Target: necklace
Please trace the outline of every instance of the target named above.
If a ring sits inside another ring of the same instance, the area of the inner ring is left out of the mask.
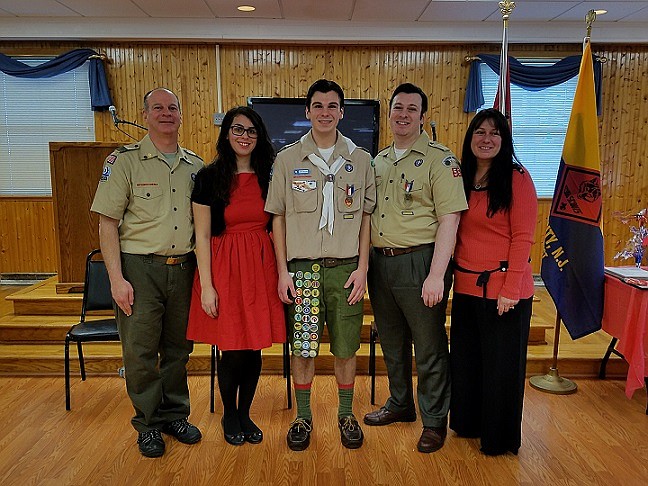
[[[488,178],[489,173],[488,171],[473,185],[474,189],[478,190],[482,188],[486,182]]]

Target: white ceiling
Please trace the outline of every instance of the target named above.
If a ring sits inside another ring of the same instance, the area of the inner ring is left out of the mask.
[[[146,40],[232,42],[261,41],[284,42],[367,43],[400,42],[500,42],[502,34],[502,19],[497,0],[169,0],[0,0],[0,31],[4,40]],[[581,41],[586,29],[584,18],[589,9],[608,9],[608,14],[599,16],[593,27],[592,42],[648,43],[648,1],[590,0],[518,0],[511,16],[509,31],[510,42],[555,43]],[[239,12],[236,7],[242,4],[254,5],[258,8],[252,13]]]

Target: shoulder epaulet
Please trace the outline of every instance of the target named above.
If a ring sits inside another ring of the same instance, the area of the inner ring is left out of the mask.
[[[385,147],[381,149],[380,149],[377,155],[381,155],[385,156],[384,155],[389,152],[388,151],[390,147],[390,145],[389,145]]]
[[[450,149],[444,145],[436,141],[429,140],[428,145],[430,147],[432,147],[443,151],[450,152]]]
[[[286,145],[280,149],[277,153],[279,153],[291,147],[292,147],[300,142],[300,140],[296,140],[296,141]]]
[[[520,173],[520,174],[524,174],[525,173],[525,169],[524,168],[521,164],[514,162],[513,165],[513,169]]]
[[[136,144],[132,144],[124,146],[119,147],[115,150],[119,153],[124,153],[130,151],[139,149],[140,145],[139,143],[134,143]]]
[[[201,156],[200,156],[194,152],[188,149],[184,148],[182,149],[187,153],[200,159],[201,160],[203,160]]]
[[[358,149],[370,155],[370,154],[369,150],[365,148],[360,146],[356,146],[356,149]]]

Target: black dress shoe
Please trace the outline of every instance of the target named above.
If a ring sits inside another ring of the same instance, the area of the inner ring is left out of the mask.
[[[224,418],[221,418],[221,423],[223,427],[224,438],[226,442],[232,445],[237,446],[243,445],[245,441],[245,437],[243,432],[241,431],[234,433],[226,433],[224,423]]]
[[[344,447],[351,449],[356,449],[361,447],[363,443],[363,433],[357,420],[353,414],[351,415],[339,418],[338,423],[341,436],[341,442]]]
[[[192,424],[188,422],[186,418],[178,419],[164,425],[161,431],[174,437],[179,441],[185,444],[193,444],[199,442],[202,437],[200,430]]]
[[[260,430],[249,433],[245,432],[244,433],[244,440],[249,443],[252,444],[258,444],[262,442],[263,438],[263,432]]]
[[[364,424],[372,426],[379,426],[391,424],[397,422],[412,422],[416,421],[416,412],[412,411],[394,412],[389,410],[385,407],[381,407],[381,408],[372,412],[368,413],[364,416]]]
[[[447,434],[447,430],[446,427],[424,427],[422,434],[417,445],[418,452],[429,453],[434,452],[442,448]]]
[[[312,430],[312,422],[310,419],[296,418],[291,425],[287,435],[287,443],[289,448],[294,451],[303,451],[310,445],[310,433]]]
[[[165,451],[165,444],[163,439],[159,430],[154,429],[143,432],[139,432],[137,441],[138,443],[140,453],[144,456],[153,458],[162,456]]]

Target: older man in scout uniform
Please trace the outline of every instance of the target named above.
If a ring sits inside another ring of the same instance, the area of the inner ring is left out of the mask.
[[[116,305],[116,315],[123,351],[127,390],[136,412],[131,423],[138,432],[139,451],[146,457],[160,457],[166,448],[160,432],[175,436],[180,442],[191,444],[201,440],[201,432],[187,421],[190,410],[186,365],[194,344],[185,337],[195,267],[193,225],[190,199],[195,175],[203,165],[202,158],[178,145],[178,133],[181,120],[180,104],[175,94],[165,88],[156,88],[145,95],[143,114],[150,132],[138,143],[119,148],[107,158],[91,210],[100,214],[100,244],[110,278],[112,295]]]
[[[448,366],[448,344],[445,326],[447,299],[451,284],[451,275],[448,265],[454,246],[460,214],[467,206],[458,161],[448,148],[430,140],[422,128],[427,108],[427,95],[417,86],[407,83],[396,88],[390,102],[390,126],[395,143],[379,153],[374,160],[378,193],[376,209],[371,218],[371,237],[372,247],[368,280],[369,291],[389,379],[390,396],[384,407],[365,415],[364,423],[368,425],[385,425],[397,422],[412,422],[416,420],[412,381],[412,341],[414,345],[418,379],[418,403],[424,429],[417,446],[419,451],[429,453],[442,448],[445,439],[450,396]]]
[[[348,448],[359,448],[363,442],[363,433],[352,411],[353,394],[356,369],[356,352],[360,346],[360,333],[363,320],[362,302],[365,291],[369,249],[370,216],[375,204],[375,187],[370,155],[339,132],[336,127],[343,115],[344,97],[342,89],[334,82],[320,79],[309,88],[306,103],[306,117],[312,122],[312,129],[297,142],[280,151],[276,158],[265,209],[273,215],[274,238],[279,275],[278,289],[281,300],[290,306],[288,314],[292,354],[292,369],[297,407],[297,417],[290,427],[287,437],[288,448],[299,451],[308,448],[312,426],[310,392],[315,370],[314,358],[318,355],[322,325],[327,322],[339,392],[338,422],[342,444]]]

